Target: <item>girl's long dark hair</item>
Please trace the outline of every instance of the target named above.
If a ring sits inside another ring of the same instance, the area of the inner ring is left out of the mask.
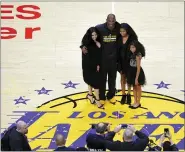
[[[144,48],[143,43],[142,45],[139,41],[135,40],[131,42],[129,46],[129,51],[130,49],[131,44],[132,45],[136,47],[136,52],[134,54],[138,55],[136,54],[141,53],[143,58],[144,57],[146,56],[145,47]]]
[[[121,28],[125,29],[127,33],[131,38],[131,39],[136,40],[138,40],[138,37],[136,33],[130,25],[126,23],[122,23],[121,26]]]
[[[93,39],[92,38],[92,34],[94,31],[97,35],[97,41],[100,42],[100,35],[98,29],[95,27],[90,27],[87,31],[84,37],[83,42],[84,45],[87,46],[94,43]]]

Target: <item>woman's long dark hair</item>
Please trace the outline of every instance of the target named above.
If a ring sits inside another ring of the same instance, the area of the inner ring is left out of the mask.
[[[136,33],[130,25],[126,23],[122,23],[121,26],[121,28],[125,29],[127,33],[131,38],[131,39],[136,40],[138,40],[138,37]]]
[[[84,38],[83,42],[85,46],[87,46],[94,43],[93,39],[92,38],[92,34],[94,31],[97,35],[97,39],[96,39],[99,43],[100,41],[100,36],[99,32],[96,27],[90,27],[87,31],[84,37]]]
[[[131,42],[129,46],[129,51],[130,49],[131,44],[132,45],[136,47],[136,52],[134,54],[138,55],[136,54],[141,53],[143,58],[144,56],[145,58],[146,53],[145,50],[145,46],[144,48],[143,43],[142,45],[139,41],[135,40]]]

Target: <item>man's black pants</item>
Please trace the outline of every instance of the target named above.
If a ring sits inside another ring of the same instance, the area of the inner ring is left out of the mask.
[[[105,95],[106,90],[107,74],[108,76],[108,84],[109,90],[107,94],[107,99],[111,99],[115,96],[116,88],[116,84],[117,68],[117,63],[114,61],[109,60],[111,61],[109,62],[103,62],[101,67],[100,68],[102,73],[102,77],[100,91],[100,100],[106,100],[106,96]]]

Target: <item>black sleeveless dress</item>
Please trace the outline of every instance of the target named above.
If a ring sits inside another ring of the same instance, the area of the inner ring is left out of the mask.
[[[129,55],[129,65],[126,77],[127,77],[127,83],[132,86],[135,86],[135,81],[137,70],[136,56],[142,56],[140,52],[136,54],[133,54],[130,50]],[[144,71],[143,70],[141,66],[140,69],[141,67],[140,72],[138,79],[138,81],[139,85],[144,85],[146,84],[146,80]]]
[[[83,54],[82,52],[82,62],[83,78],[85,83],[96,89],[99,89],[101,84],[101,62],[102,52],[101,48],[97,48],[99,47],[93,42],[93,43],[87,46],[88,52],[87,54]],[[98,73],[97,68],[98,64],[100,66],[100,70]]]

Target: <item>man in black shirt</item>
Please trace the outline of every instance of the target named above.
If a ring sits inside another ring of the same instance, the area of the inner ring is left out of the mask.
[[[106,23],[101,24],[96,26],[96,27],[99,31],[101,36],[102,52],[102,63],[100,67],[100,71],[102,72],[102,84],[100,90],[100,100],[106,100],[105,94],[106,88],[107,74],[108,76],[108,81],[109,91],[106,96],[107,96],[107,99],[110,100],[115,96],[116,88],[116,82],[117,64],[117,40],[119,36],[120,29],[120,25],[117,21],[116,23],[116,18],[114,14],[109,14],[107,17]],[[82,45],[80,46],[84,54],[88,52],[87,48],[84,45],[85,35],[82,40]]]
[[[64,135],[58,134],[56,136],[56,142],[55,140],[57,147],[54,151],[75,151],[75,149],[68,147],[65,146],[66,141],[64,137],[62,136]]]
[[[105,147],[111,151],[144,151],[144,150],[148,144],[149,140],[148,136],[147,136],[143,133],[139,131],[136,131],[134,127],[135,126],[129,125],[125,131],[124,130],[123,138],[124,142],[118,141],[112,141],[114,142],[108,141],[104,141]],[[139,138],[134,141],[133,140],[133,136],[134,132],[135,134],[135,135]],[[115,134],[114,135],[113,133],[111,138],[113,139]]]
[[[15,127],[11,128],[7,133],[6,135],[5,133],[5,140],[2,139],[4,146],[3,148],[2,146],[2,150],[13,151],[31,151],[31,148],[28,142],[28,140],[26,136],[26,135],[28,132],[28,128],[27,124],[23,121],[18,121]]]
[[[120,131],[121,130],[121,126],[117,126],[112,133],[111,131],[110,133],[110,125],[103,123],[99,123],[98,125],[97,123],[95,130],[96,128],[96,134],[91,134],[93,133],[88,134],[86,138],[87,148],[88,146],[89,151],[106,151],[106,148],[104,142],[106,141],[110,141],[108,140],[112,141],[112,136],[116,135],[114,134]],[[108,131],[107,135],[106,132],[106,131]]]

